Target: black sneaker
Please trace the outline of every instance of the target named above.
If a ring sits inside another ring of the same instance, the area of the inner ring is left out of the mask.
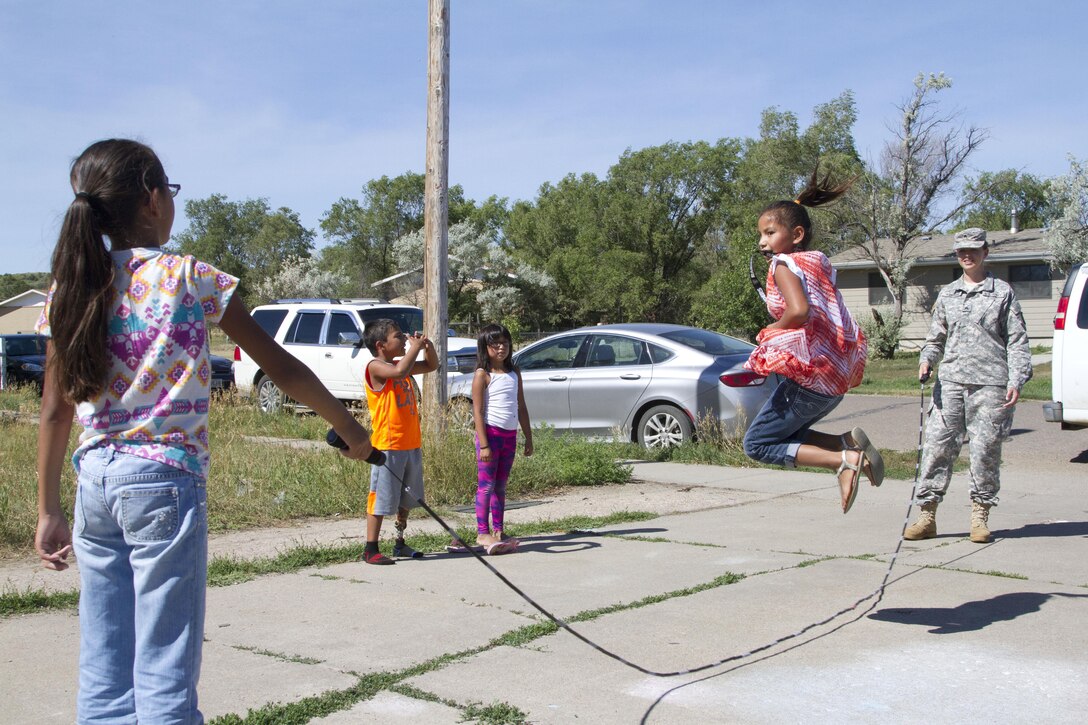
[[[394,543],[392,552],[394,557],[403,558],[410,558],[414,559],[423,558],[424,555],[420,552],[407,545],[403,540]]]

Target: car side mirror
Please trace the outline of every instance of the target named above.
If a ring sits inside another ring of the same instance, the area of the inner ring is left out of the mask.
[[[338,345],[345,346],[360,346],[362,342],[361,336],[356,332],[340,332],[338,336]]]

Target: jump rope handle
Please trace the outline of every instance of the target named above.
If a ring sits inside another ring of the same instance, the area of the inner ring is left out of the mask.
[[[925,383],[929,380],[931,376],[931,372],[926,372],[925,374],[919,377],[919,382],[924,384]]]
[[[347,450],[348,446],[332,428],[327,432],[326,441],[330,446],[343,450]],[[385,453],[377,448],[373,448],[371,453],[365,459],[367,463],[379,466],[384,465],[386,458]]]

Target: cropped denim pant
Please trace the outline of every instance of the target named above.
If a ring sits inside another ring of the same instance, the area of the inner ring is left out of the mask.
[[[196,692],[202,654],[207,564],[207,520],[205,479],[166,464],[99,447],[86,452],[81,459],[75,510],[74,546],[81,577],[79,612],[81,636],[78,706],[78,723],[203,723]]]
[[[805,388],[790,379],[783,379],[752,422],[745,436],[743,444],[746,455],[755,460],[766,463],[796,468],[796,456],[800,445],[804,443],[812,426],[829,413],[840,403],[844,396],[827,396]]]

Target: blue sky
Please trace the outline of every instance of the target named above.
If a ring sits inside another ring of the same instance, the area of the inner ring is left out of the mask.
[[[761,111],[770,105],[795,112],[806,126],[813,108],[850,88],[856,96],[859,118],[854,130],[860,152],[875,160],[917,72],[945,72],[955,84],[941,95],[943,109],[962,111],[965,122],[987,128],[992,136],[973,159],[975,171],[1015,167],[1042,177],[1066,173],[1068,153],[1084,159],[1088,100],[1085,4],[1067,2],[828,2],[481,0],[453,0],[451,13],[450,178],[472,198],[532,199],[541,183],[588,171],[603,175],[624,150],[675,141],[756,136]],[[357,197],[367,179],[423,169],[426,107],[426,0],[316,0],[307,3],[243,0],[154,3],[113,0],[108,3],[0,0],[0,273],[47,270],[63,212],[72,198],[66,175],[71,161],[90,141],[112,136],[136,137],[154,146],[185,199],[221,193],[234,200],[265,196],[273,207],[290,206],[320,235],[319,218],[339,197]],[[179,212],[175,233],[187,226]]]

